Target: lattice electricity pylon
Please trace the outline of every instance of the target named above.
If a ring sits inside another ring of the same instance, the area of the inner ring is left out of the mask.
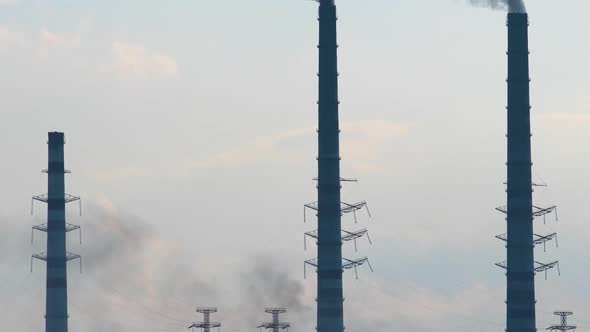
[[[265,329],[270,329],[274,332],[278,332],[280,330],[286,329],[288,332],[289,326],[290,328],[290,323],[286,322],[280,322],[280,314],[286,313],[288,311],[284,308],[265,308],[265,312],[272,315],[272,322],[265,322],[258,326],[257,326],[260,330]]]
[[[575,331],[577,327],[577,326],[572,325],[568,325],[567,318],[569,316],[573,315],[573,312],[565,311],[557,311],[553,314],[560,317],[560,325],[555,325],[547,327],[546,330],[555,331]]]
[[[549,263],[544,263],[537,261],[535,261],[535,266],[534,271],[537,273],[544,272],[545,276],[545,279],[547,279],[547,271],[556,267],[558,272],[559,277],[560,275],[560,270],[559,263],[558,261],[554,261]],[[506,261],[501,261],[503,262],[499,262],[495,263],[495,265],[506,270],[507,270],[507,265]]]
[[[366,211],[369,217],[371,217],[370,211],[369,211],[367,203],[364,201],[355,203],[351,203],[341,202],[341,212],[344,216],[344,214],[353,213],[354,219],[356,224],[358,221],[356,212],[364,208]],[[306,222],[306,213],[308,209],[313,210],[317,212],[318,210],[318,202],[316,201],[304,205],[304,222]]]
[[[353,269],[354,267],[355,275],[356,279],[358,279],[358,267],[362,265],[367,264],[371,272],[375,272],[374,271],[367,257],[361,257],[363,258],[354,259],[342,258],[342,269],[344,270]],[[317,268],[318,266],[317,258],[312,259],[304,261],[304,278],[306,278],[306,266],[309,265]]]
[[[372,242],[368,233],[368,229],[362,229],[357,231],[352,231],[342,230],[342,234],[341,238],[343,242],[354,241],[355,251],[358,251],[357,243],[357,239],[361,238],[365,235],[372,246]],[[308,236],[317,240],[318,238],[317,229],[312,231],[306,232],[304,235],[304,249],[307,250],[306,239]]]
[[[195,329],[200,329],[204,332],[210,332],[211,328],[217,328],[219,332],[221,326],[221,322],[211,322],[210,315],[217,312],[217,308],[211,307],[200,307],[196,309],[196,312],[203,314],[203,321],[194,323],[187,328],[194,330]]]
[[[546,243],[554,239],[556,243],[556,247],[560,247],[559,246],[557,238],[557,233],[553,233],[545,235],[541,235],[537,233],[533,234],[534,238],[533,242],[536,246],[542,244],[544,248],[544,252],[546,252]],[[506,242],[507,242],[507,235],[505,232],[504,234],[496,235],[495,237],[500,240]]]

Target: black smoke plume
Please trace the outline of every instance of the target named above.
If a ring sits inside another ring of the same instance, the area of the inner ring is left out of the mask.
[[[482,6],[486,6],[491,8],[501,10],[506,10],[511,13],[526,13],[526,7],[523,0],[469,0],[473,5]]]

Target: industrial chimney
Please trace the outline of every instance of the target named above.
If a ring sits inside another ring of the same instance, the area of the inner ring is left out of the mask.
[[[318,157],[318,208],[317,212],[318,224],[318,235],[317,244],[318,250],[317,273],[317,332],[343,332],[344,328],[343,317],[342,251],[341,228],[340,160],[339,147],[339,110],[337,56],[337,15],[334,0],[319,0],[319,88],[318,115],[319,118],[318,135],[319,152]]]
[[[531,162],[530,100],[529,91],[528,15],[524,13],[509,13],[507,18],[508,34],[508,77],[507,81],[508,89],[507,149],[508,153],[507,166],[507,260],[506,264],[507,288],[507,332],[536,332],[535,309],[535,274],[532,191]]]
[[[319,151],[317,159],[318,163],[317,190],[317,201],[304,205],[304,222],[306,218],[306,210],[316,211],[318,229],[304,233],[304,248],[306,248],[305,239],[309,237],[317,240],[318,257],[304,261],[304,277],[306,265],[315,266],[317,273],[317,332],[344,332],[343,303],[343,270],[353,269],[358,279],[357,267],[366,264],[372,269],[368,257],[352,258],[344,258],[342,252],[342,243],[353,241],[357,250],[357,239],[365,237],[371,242],[367,229],[346,230],[342,228],[342,214],[352,214],[356,224],[358,211],[365,208],[370,218],[367,202],[348,203],[341,201],[341,182],[358,182],[353,178],[344,178],[340,176],[338,76],[337,65],[337,18],[334,0],[319,0],[319,60],[318,141]]]
[[[34,196],[33,200],[47,203],[47,223],[33,227],[33,231],[47,232],[47,251],[42,253],[33,255],[32,258],[46,261],[46,303],[45,332],[68,332],[68,325],[67,266],[67,262],[74,259],[81,259],[79,255],[73,254],[66,251],[66,233],[75,230],[80,230],[79,226],[66,223],[65,216],[65,205],[70,202],[79,201],[80,197],[65,194],[65,174],[70,172],[64,168],[64,134],[60,132],[49,132],[48,137],[48,168],[42,172],[48,173],[48,194]]]

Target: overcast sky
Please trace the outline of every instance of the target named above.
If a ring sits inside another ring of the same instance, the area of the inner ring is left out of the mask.
[[[315,200],[317,97],[317,3],[306,0],[228,0],[224,1],[136,0],[114,1],[0,0],[0,146],[3,156],[0,166],[0,310],[5,328],[27,332],[42,330],[44,309],[44,264],[35,261],[33,274],[29,273],[29,256],[44,249],[44,234],[36,234],[34,245],[30,246],[30,227],[45,220],[45,206],[37,205],[30,217],[30,195],[46,192],[46,179],[40,172],[47,164],[47,131],[66,132],[67,192],[83,196],[83,216],[71,205],[68,222],[83,225],[83,244],[71,233],[68,250],[84,256],[84,273],[80,275],[76,263],[70,263],[70,328],[78,332],[182,331],[196,319],[195,306],[218,306],[225,331],[254,331],[257,323],[267,319],[264,306],[287,306],[293,332],[311,331],[315,325],[315,275],[303,279],[303,261],[315,256],[314,245],[303,251],[303,233],[316,227],[312,218],[303,224],[303,204]],[[351,229],[368,227],[374,245],[359,241],[359,253],[347,244],[346,257],[369,256],[375,273],[362,266],[358,282],[349,271],[345,278],[346,331],[439,330],[499,331],[504,328],[504,272],[492,264],[505,259],[504,244],[492,237],[505,231],[504,216],[493,210],[504,203],[506,34],[505,12],[470,6],[468,0],[338,0],[342,159],[343,176],[359,178],[359,183],[343,185],[343,198],[349,202],[367,200],[373,217],[360,213],[358,225],[347,215],[344,224]],[[535,221],[537,233],[559,232],[559,249],[552,243],[536,251],[538,261],[561,260],[561,277],[554,271],[537,277],[538,329],[553,323],[552,310],[573,310],[581,331],[590,331],[590,289],[585,283],[590,267],[586,244],[590,236],[586,207],[590,178],[590,86],[589,1],[529,0],[533,122],[534,181],[550,185],[534,192],[537,205],[559,205],[559,220]]]

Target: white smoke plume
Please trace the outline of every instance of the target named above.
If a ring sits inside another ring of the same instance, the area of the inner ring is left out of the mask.
[[[469,0],[474,5],[481,6],[485,6],[489,7],[493,9],[506,10],[511,13],[526,13],[526,8],[524,0]]]

